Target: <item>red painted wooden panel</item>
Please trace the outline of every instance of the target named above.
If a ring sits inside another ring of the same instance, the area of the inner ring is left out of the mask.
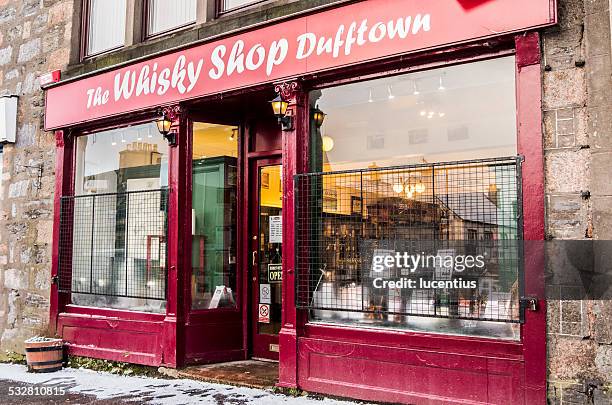
[[[161,341],[163,322],[138,321],[109,318],[84,316],[64,314],[60,314],[58,324],[58,331],[66,342],[69,349],[69,354],[93,357],[117,361],[132,362],[141,364],[157,366],[162,364],[162,348]]]
[[[485,356],[473,356],[424,350],[399,348],[387,346],[359,344],[300,338],[298,345],[300,357],[298,385],[303,389],[336,395],[356,397],[362,399],[369,400],[423,404],[432,403],[448,403],[515,404],[520,403],[520,394],[522,362],[516,360],[499,358],[493,363]],[[495,382],[493,389],[489,390],[490,382]]]

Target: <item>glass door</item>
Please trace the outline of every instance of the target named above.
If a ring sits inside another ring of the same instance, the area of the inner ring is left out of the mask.
[[[253,296],[252,349],[252,357],[278,360],[278,334],[281,328],[282,272],[282,169],[279,159],[266,159],[257,161],[252,168],[252,195],[255,203],[252,212],[252,219],[250,239],[251,243],[251,276]]]

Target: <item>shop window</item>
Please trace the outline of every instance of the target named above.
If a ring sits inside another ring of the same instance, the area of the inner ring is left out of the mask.
[[[74,188],[74,196],[63,197],[61,209],[59,282],[60,290],[72,293],[72,303],[78,305],[165,313],[166,285],[166,222],[167,218],[168,146],[157,130],[155,124],[146,124],[80,136],[76,140],[76,156]]]
[[[126,0],[85,0],[84,7],[86,19],[85,42],[85,56],[95,55],[103,52],[123,46],[125,42],[126,28]]]
[[[192,243],[191,247],[192,267],[191,292],[192,308],[197,310],[236,307],[237,193],[238,127],[197,122],[193,126],[192,179]]]
[[[304,248],[297,253],[297,305],[310,309],[311,321],[512,339],[519,338],[521,317],[518,304],[520,217],[520,160],[517,156],[517,142],[514,56],[320,89],[310,92],[310,107],[327,113],[320,128],[311,120],[311,173],[298,176],[296,213],[297,243]],[[442,259],[455,261],[481,254],[486,258],[482,267],[467,271],[441,264]],[[417,273],[391,259],[405,253],[411,258],[431,256],[432,261],[419,265]],[[427,282],[436,281],[439,289],[419,285],[421,278]],[[386,264],[378,263],[381,258],[391,260]],[[394,282],[378,288],[384,280]]]
[[[264,0],[218,0],[220,5],[219,11],[222,12],[230,11],[236,9],[242,8],[256,3],[262,2]]]
[[[197,0],[148,0],[147,6],[148,16],[147,35],[154,35],[165,32],[187,25],[194,23],[196,20],[196,12]]]

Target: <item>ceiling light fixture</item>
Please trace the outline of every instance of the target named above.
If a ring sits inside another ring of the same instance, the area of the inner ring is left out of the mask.
[[[391,85],[388,85],[388,99],[391,100],[395,98],[394,94],[393,96]]]
[[[416,96],[420,94],[420,92],[418,88],[417,83],[415,80],[413,83],[413,90],[414,88],[413,95],[415,95]]]
[[[369,91],[369,95],[368,102],[371,103],[373,102],[372,94],[372,90],[370,89]]]
[[[443,78],[441,75],[439,78],[439,85],[438,90],[443,91],[446,89],[443,83]]]

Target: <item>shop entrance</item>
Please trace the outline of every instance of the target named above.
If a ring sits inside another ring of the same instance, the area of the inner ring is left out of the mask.
[[[249,280],[252,293],[251,324],[251,357],[278,360],[278,334],[281,328],[282,270],[282,169],[279,158],[268,158],[257,160],[251,163],[250,172],[250,190],[251,200],[249,244],[250,253]]]

